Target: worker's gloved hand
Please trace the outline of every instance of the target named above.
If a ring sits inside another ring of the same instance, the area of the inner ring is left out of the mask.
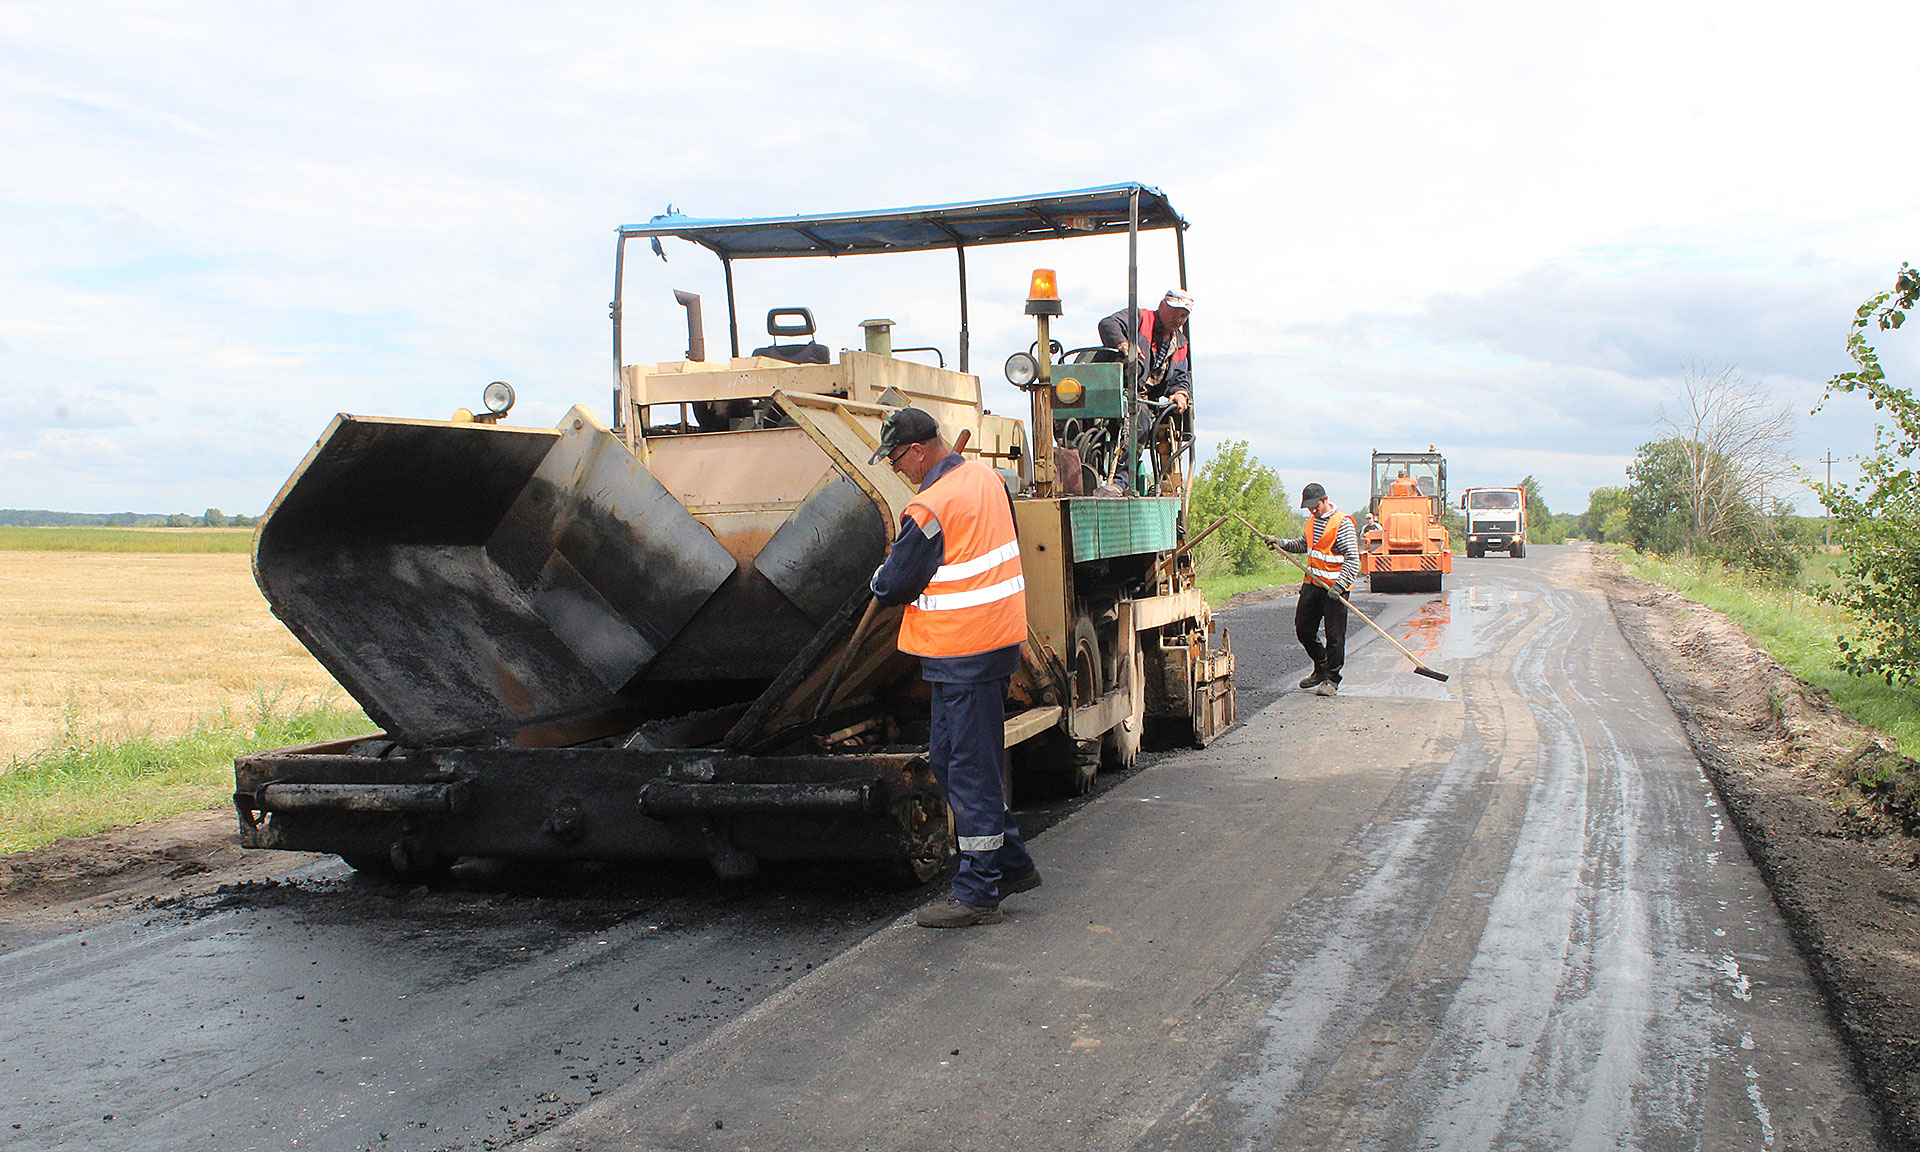
[[[884,564],[875,569],[869,581],[869,591],[875,595],[879,595],[879,590],[877,584],[879,575],[884,568]]]

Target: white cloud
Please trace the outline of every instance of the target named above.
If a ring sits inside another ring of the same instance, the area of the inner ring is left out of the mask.
[[[157,506],[259,511],[334,410],[442,416],[496,377],[515,382],[526,421],[556,420],[572,402],[605,405],[613,228],[675,205],[695,215],[760,215],[935,202],[1138,179],[1163,186],[1187,215],[1205,436],[1245,436],[1281,472],[1363,473],[1368,449],[1445,440],[1467,471],[1536,473],[1563,511],[1618,475],[1685,361],[1734,363],[1808,409],[1840,357],[1851,308],[1890,278],[1920,225],[1911,152],[1889,144],[1871,110],[1900,102],[1919,16],[1891,3],[1776,15],[1731,3],[1628,3],[1600,11],[1510,3],[1459,8],[1393,2],[1187,5],[1069,3],[1046,11],[1000,0],[959,9],[859,4],[820,16],[780,4],[641,5],[612,20],[602,5],[75,4],[0,8],[0,247],[0,385],[10,400],[57,395],[116,405],[126,421],[89,426],[99,443],[45,442],[16,414],[0,430],[0,477],[14,502],[88,510]],[[856,344],[859,318],[896,318],[901,342],[958,348],[951,254],[902,261],[770,262],[738,268],[744,347],[768,306],[811,303],[830,343]],[[1079,343],[1124,294],[1121,249],[1093,244],[971,256],[973,360],[997,409],[1021,410],[997,365],[1032,337],[1019,307],[1027,267],[1058,264],[1070,299],[1062,338]],[[684,339],[668,286],[704,293],[711,341],[725,343],[716,264],[680,245],[668,266],[630,251],[629,358],[677,358]],[[1802,426],[1811,455],[1864,448],[1868,418],[1849,397]],[[1164,235],[1147,241],[1143,296],[1175,278]]]

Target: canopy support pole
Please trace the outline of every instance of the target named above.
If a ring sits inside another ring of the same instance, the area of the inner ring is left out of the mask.
[[[624,433],[626,425],[622,365],[622,302],[625,236],[621,234],[616,247],[615,280],[613,298],[609,306],[612,325],[613,385],[613,431],[617,434]]]
[[[965,247],[956,241],[955,249],[958,260],[958,267],[960,298],[960,325],[958,366],[960,372],[967,373],[970,369],[970,339],[968,286]]]
[[[731,256],[721,255],[725,280],[730,338],[731,356],[736,358],[740,356],[740,345],[738,329],[735,289]]]
[[[1137,388],[1139,377],[1151,363],[1151,349],[1142,349],[1139,325],[1138,288],[1139,188],[1136,184],[1128,194],[1128,320],[1129,342],[1140,358],[1138,371],[1128,372],[1123,364],[1124,389],[1121,442],[1118,448],[1120,459],[1125,461],[1129,487],[1137,487],[1139,479],[1136,446],[1135,411],[1138,401]]]

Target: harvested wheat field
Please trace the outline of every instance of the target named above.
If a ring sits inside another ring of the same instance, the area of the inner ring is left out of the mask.
[[[69,741],[113,740],[140,734],[163,740],[202,726],[252,721],[264,698],[277,713],[312,705],[351,707],[346,695],[269,611],[253,580],[247,553],[183,554],[0,550],[0,772],[40,750]]]

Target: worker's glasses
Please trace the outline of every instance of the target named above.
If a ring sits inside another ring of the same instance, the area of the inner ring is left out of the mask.
[[[900,462],[906,454],[915,448],[918,444],[908,444],[888,454],[888,462],[891,469],[898,470]]]

